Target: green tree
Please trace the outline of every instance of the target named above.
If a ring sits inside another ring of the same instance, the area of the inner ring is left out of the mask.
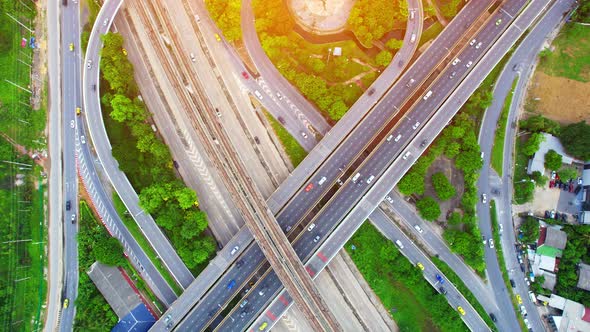
[[[383,50],[376,55],[375,62],[377,65],[385,67],[386,66],[388,66],[391,61],[393,57],[392,53],[386,50]]]
[[[536,186],[541,187],[543,187],[547,184],[548,178],[545,176],[539,171],[534,171],[531,175],[531,179],[535,181]]]
[[[545,155],[545,167],[551,170],[558,170],[562,165],[562,155],[561,155],[551,148]]]
[[[447,220],[447,222],[451,225],[457,225],[461,223],[461,216],[459,212],[453,212],[449,217]]]
[[[567,180],[572,179],[576,179],[578,176],[578,172],[576,168],[574,167],[564,167],[559,170],[559,175],[561,179]]]
[[[385,43],[386,47],[392,51],[395,51],[400,49],[403,45],[403,41],[395,38],[391,38]]]
[[[545,137],[540,133],[533,133],[524,145],[523,144],[522,150],[524,154],[528,156],[532,156],[537,152],[539,148],[541,143],[545,140]]]
[[[571,124],[563,128],[559,137],[561,142],[566,150],[568,154],[580,160],[590,160],[590,125],[583,121],[579,122],[574,124]]]
[[[441,212],[438,204],[431,196],[427,196],[416,202],[416,206],[422,218],[426,219],[424,220],[435,221],[439,217]]]
[[[342,100],[338,100],[332,104],[329,110],[329,114],[332,119],[337,120],[341,119],[346,113],[348,111],[348,107]]]
[[[519,121],[519,127],[530,132],[544,132],[549,133],[553,135],[559,135],[561,127],[558,123],[552,120],[546,118],[540,115],[535,115],[523,120]]]
[[[418,194],[420,195],[424,193],[425,188],[424,179],[424,175],[414,171],[409,171],[411,172],[406,173],[398,183],[398,188],[401,193],[405,195]]]
[[[198,205],[196,192],[190,188],[186,187],[182,187],[184,188],[178,188],[175,192],[174,194],[179,204],[180,208],[185,209],[185,210],[197,205]]]
[[[539,235],[539,223],[537,219],[533,217],[527,216],[521,225],[520,228],[523,234],[522,241],[524,243],[530,243],[534,242],[538,239]]]
[[[104,264],[112,266],[120,266],[124,265],[125,261],[123,254],[123,248],[120,243],[116,238],[112,237],[108,237],[105,235],[100,241],[96,241],[92,249],[95,257],[98,261]]]
[[[453,186],[447,178],[442,172],[438,172],[433,174],[431,178],[432,184],[437,195],[440,200],[444,201],[449,199],[455,196],[456,192]]]

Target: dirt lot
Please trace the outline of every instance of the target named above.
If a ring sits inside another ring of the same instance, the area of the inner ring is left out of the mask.
[[[528,100],[534,100],[536,111],[546,117],[564,124],[574,123],[583,120],[590,122],[590,91],[590,83],[585,83],[561,77],[556,77],[548,75],[537,69],[535,73],[528,96]],[[537,98],[541,99],[535,100]]]

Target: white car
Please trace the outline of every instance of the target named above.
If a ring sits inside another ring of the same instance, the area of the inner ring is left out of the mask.
[[[80,138],[80,140],[82,144],[86,144],[85,136],[83,135],[81,135]]]
[[[462,61],[458,58],[455,58],[452,63],[453,67],[454,66],[456,65],[460,62]]]
[[[489,244],[489,246],[492,250],[494,247],[494,243],[493,239],[490,238],[488,242]]]
[[[474,39],[468,44],[471,46],[472,46],[476,43],[476,39]]]
[[[423,233],[423,229],[418,225],[416,225],[418,224],[414,225],[415,230],[419,232],[419,233]]]
[[[315,227],[316,226],[315,223],[313,223],[306,229],[311,232]]]
[[[467,69],[468,68],[472,65],[472,63],[474,62],[470,61],[466,64]]]
[[[474,47],[477,49],[478,49],[482,46],[482,42],[480,42]]]
[[[87,63],[87,69],[91,69],[92,67],[92,60],[88,60]]]
[[[416,122],[413,126],[413,128],[412,126],[413,130],[417,129],[420,125],[420,122]]]
[[[393,200],[392,197],[388,196],[385,197],[385,198],[388,202],[393,204]]]
[[[192,62],[196,62],[196,59],[194,53],[190,53],[190,57]]]
[[[482,204],[486,204],[487,202],[487,196],[486,194],[482,194],[481,196]]]
[[[401,249],[405,248],[404,247],[401,241],[400,240],[396,240],[395,242],[397,246]]]
[[[301,134],[304,139],[307,139],[308,135],[304,132],[302,130]]]
[[[107,26],[107,25],[109,21],[109,20],[107,17],[103,22],[103,26]]]
[[[235,246],[231,251],[230,254],[233,255],[237,253],[239,249],[239,246]]]

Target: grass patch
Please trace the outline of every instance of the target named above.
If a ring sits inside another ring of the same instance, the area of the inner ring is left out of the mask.
[[[150,260],[177,295],[182,293],[182,290],[163,263],[158,257],[155,251],[146,238],[133,218],[131,218],[124,204],[118,195],[114,191],[113,196],[113,201],[115,208],[126,227]]]
[[[418,47],[420,47],[427,42],[434,39],[435,38],[441,33],[444,28],[442,24],[441,23],[437,21],[425,30],[423,31],[419,42]]]
[[[461,278],[444,262],[437,257],[431,257],[432,261],[437,267],[457,289],[474,308],[485,322],[493,331],[498,331],[488,314],[475,297],[463,282]]]
[[[503,173],[502,171],[504,147],[504,143],[507,121],[511,104],[513,99],[513,94],[516,86],[518,82],[518,78],[515,78],[512,85],[510,92],[504,102],[503,108],[499,118],[494,140],[491,157],[491,166],[499,175],[501,177]]]
[[[459,315],[447,302],[446,298],[433,289],[423,277],[422,272],[401,255],[393,243],[387,239],[369,222],[365,222],[347,243],[345,247],[355,264],[361,272],[365,279],[395,320],[401,331],[468,331],[467,327],[463,323]],[[351,250],[353,243],[356,248]]]
[[[515,146],[515,164],[513,168],[514,175],[513,176],[513,180],[514,194],[513,199],[516,204],[523,204],[532,200],[532,196],[531,191],[525,188],[530,185],[530,179],[526,172],[527,167],[529,158],[523,152],[523,147],[526,142],[526,137],[520,136],[522,137],[517,138]]]
[[[295,139],[272,115],[266,111],[263,111],[265,115],[279,139],[285,150],[294,167],[297,167],[302,160],[307,156],[307,152],[303,148]]]
[[[578,24],[567,24],[562,30],[553,43],[555,50],[552,52],[547,49],[542,51],[540,55],[541,59],[539,66],[542,71],[549,75],[563,77],[582,82],[590,82],[590,26],[586,26]]]

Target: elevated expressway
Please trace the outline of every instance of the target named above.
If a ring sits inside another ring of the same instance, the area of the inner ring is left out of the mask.
[[[511,21],[510,19],[511,17],[510,13],[512,13],[512,15],[515,15],[523,5],[523,2],[518,3],[514,2],[507,2],[509,3],[505,4],[502,10],[507,11],[507,14],[503,12],[499,13],[498,15],[502,18],[504,23],[498,26],[497,26],[492,22],[485,27],[489,27],[492,31],[488,32],[486,36],[479,36],[478,40],[481,40],[485,42],[487,46],[484,47],[484,48],[489,46],[495,37],[497,37],[498,33],[503,30],[507,23]],[[232,276],[228,276],[221,279],[223,280],[219,282],[220,287],[216,287],[214,288],[220,290],[220,292],[215,293],[216,294],[210,297],[216,299],[216,301],[214,302],[220,301],[218,302],[224,303],[224,298],[225,298],[229,297],[223,293],[231,293],[229,292],[225,292],[225,289],[223,289],[229,280],[235,280],[231,277],[239,277],[243,278],[239,280],[241,286],[242,285],[246,284],[246,281],[244,277],[248,277],[250,273],[243,273],[243,271],[239,273],[232,275],[232,271],[227,274]],[[456,24],[455,29],[448,29],[444,31],[441,35],[441,37],[443,36],[447,38],[448,39],[443,39],[445,43],[449,43],[451,44],[447,44],[450,46],[459,39],[459,37],[465,33],[465,31],[460,28],[464,23],[465,25],[465,21],[457,23]],[[332,169],[333,170],[323,173],[325,172],[320,172],[316,179],[314,179],[315,184],[316,183],[322,175],[330,176],[331,177],[329,181],[329,183],[333,183],[336,179],[336,177],[340,175],[339,171],[337,169],[343,165],[339,163],[342,161],[336,161],[336,163],[332,163],[331,167]],[[193,311],[193,314],[190,314],[196,319],[188,319],[187,321],[189,327],[190,325],[194,330],[195,326],[191,325],[197,322],[195,321],[199,319],[199,317],[205,318],[205,320],[209,320],[207,315],[207,311],[211,316],[211,311],[208,311],[210,309],[199,309],[199,305],[197,305]],[[337,195],[339,197],[346,196],[343,194],[344,195],[339,194],[346,189],[352,190],[353,192],[357,191],[356,195],[351,195],[354,197],[358,198],[359,191],[358,187],[361,187],[359,186],[352,186],[351,187],[350,182],[346,182],[346,183],[342,188]],[[383,118],[389,118],[390,115],[388,113],[390,109],[390,107],[388,107],[387,102],[385,106],[385,107],[382,107],[380,116],[382,117],[381,121],[378,122],[380,123],[384,123]],[[258,259],[258,258],[255,253],[251,254],[249,253],[248,255],[241,259],[246,262],[242,268],[242,270],[247,268],[251,263],[247,260],[250,258]],[[439,52],[439,62],[442,55],[442,59],[443,58],[448,55],[447,51],[444,50],[444,47],[440,46],[442,47],[434,49],[433,53]],[[202,303],[206,303],[211,306],[207,307],[216,309],[212,311],[214,315],[217,310],[214,306],[221,305],[220,303],[214,303],[209,300],[205,299],[204,299],[200,302]],[[413,73],[412,69],[411,68],[409,73],[415,74],[411,77],[419,77],[416,81],[420,82],[419,81],[424,79],[426,74],[423,70],[422,73],[416,73],[418,74]],[[437,100],[434,102],[440,103],[442,98],[446,97],[446,95],[440,95],[437,97],[436,93],[432,96],[435,98],[431,98],[427,101],[432,102],[434,101],[432,100]],[[322,227],[324,231],[330,229],[332,225],[325,224],[323,223],[319,223],[317,227],[315,228],[321,231]],[[447,35],[451,34],[452,36],[452,32],[457,32],[457,29],[459,35],[454,37],[456,39],[448,41],[450,36]],[[173,320],[177,318],[178,316],[173,315],[174,310],[171,310],[166,316],[166,318],[170,316]],[[302,237],[308,237],[307,246],[308,246],[308,248],[312,241],[310,241],[311,239],[311,235],[307,236],[308,234],[309,233],[305,233]],[[304,198],[317,194],[313,189],[310,193],[303,194]],[[369,123],[369,129],[372,127],[377,129],[381,129],[380,128],[376,128],[375,123],[375,119],[373,119],[373,123]],[[456,80],[448,80],[454,82],[455,82],[459,80],[463,75],[464,74],[458,74],[460,75],[456,76]],[[455,104],[460,105],[466,100],[466,97],[460,100]],[[474,84],[470,84],[472,85],[468,88],[476,89],[478,83]],[[398,90],[394,89],[392,93],[398,92],[406,90],[402,88]],[[375,113],[379,112],[379,107],[377,107],[371,114],[371,116]],[[473,17],[471,22],[467,22],[466,27],[469,27],[471,23],[475,20]],[[419,64],[421,60],[425,62],[424,58],[426,57],[420,57],[422,58],[418,60],[417,64]],[[369,139],[368,142],[372,136],[365,135],[364,139]],[[427,58],[428,60],[432,60],[437,58],[432,56]],[[405,131],[407,131],[409,126],[406,126],[404,130],[405,130],[404,133],[406,134],[409,133]],[[472,53],[476,53],[474,52],[472,47],[468,53],[467,51],[468,54]],[[410,118],[406,118],[404,121],[408,124]],[[285,227],[290,226],[290,225],[283,223],[281,224]],[[402,79],[402,83],[400,85],[404,84],[407,80]],[[317,200],[317,197],[313,197],[309,199],[316,200]],[[240,323],[244,323],[244,319],[240,319]],[[358,154],[358,148],[357,151],[356,151],[351,154]],[[302,205],[305,206],[313,206],[313,204],[309,204],[307,205]],[[214,290],[213,289],[210,293],[210,294],[214,294]],[[489,3],[483,5],[485,9],[485,6],[489,5]],[[403,76],[408,79],[410,78],[406,75]],[[422,95],[423,91],[418,91],[420,92],[420,96]],[[280,215],[278,219],[280,223],[281,221]],[[348,204],[339,204],[340,206],[345,205],[345,206]],[[231,270],[235,271],[236,270],[240,270],[235,268]],[[447,60],[448,62],[451,58],[449,56]],[[414,152],[418,151],[420,150],[416,148]],[[292,219],[290,220],[300,220],[296,218]],[[424,69],[424,66],[421,66],[420,69]],[[437,89],[437,91],[444,91],[444,89],[442,90]],[[417,76],[421,74],[425,76],[421,76],[423,77]],[[400,126],[400,128],[404,129],[404,126]],[[378,178],[379,174],[378,173],[374,175],[376,175]],[[267,296],[266,296],[268,300],[271,297]],[[233,317],[234,321],[239,321],[234,318]],[[465,67],[461,66],[461,68],[465,69]],[[386,99],[381,103],[385,103]],[[361,132],[359,131],[355,131],[355,133]],[[354,143],[358,145],[358,141]],[[401,142],[398,146],[402,146]],[[457,71],[461,70],[458,67]],[[448,120],[443,123],[443,125],[448,121]],[[228,294],[229,296],[234,295],[232,294]],[[383,108],[387,107],[389,110]],[[362,124],[359,126],[361,127],[364,125]],[[408,131],[411,133],[412,129]],[[296,244],[296,251],[297,249],[297,245],[299,244]],[[466,39],[465,38],[464,42],[468,40]],[[416,99],[420,99],[419,96],[418,98],[414,98]],[[267,291],[265,295],[269,294],[268,293]],[[469,13],[469,9],[467,11],[467,13]],[[483,49],[479,51],[479,52],[483,51]],[[432,66],[428,67],[426,68],[431,68]],[[364,124],[367,121],[363,121]],[[367,131],[363,131],[363,135],[365,132]],[[412,155],[416,156],[415,152],[414,154]],[[412,161],[412,158],[408,159]],[[348,174],[349,177],[352,174]],[[381,138],[385,137],[386,136],[382,136]],[[466,8],[471,8],[469,6]],[[476,83],[478,78],[476,78]],[[179,303],[181,302],[179,298]],[[453,23],[450,25],[453,26]],[[366,179],[366,176],[363,178]],[[364,184],[361,186],[364,187]],[[413,68],[417,66],[415,64],[415,66]],[[390,105],[391,101],[389,101]],[[349,149],[352,147],[348,147]],[[349,141],[346,142],[350,142],[350,139]],[[346,152],[345,150],[343,153]],[[190,287],[189,290],[187,291],[190,291]],[[473,10],[473,8],[470,9]],[[362,133],[361,136],[363,136]],[[249,316],[248,319],[250,319]],[[485,39],[487,38],[488,40]],[[432,47],[431,50],[433,49]],[[465,55],[468,56],[470,55]],[[482,75],[477,75],[480,76]],[[404,98],[406,97],[405,95]],[[430,106],[432,105],[427,105]],[[453,114],[455,113],[450,113]],[[361,148],[362,150],[362,145]],[[398,152],[400,151],[395,151]],[[324,167],[326,166],[325,164]],[[361,183],[363,182],[358,182]],[[363,193],[362,191],[361,194]],[[321,194],[323,193],[318,193]]]

